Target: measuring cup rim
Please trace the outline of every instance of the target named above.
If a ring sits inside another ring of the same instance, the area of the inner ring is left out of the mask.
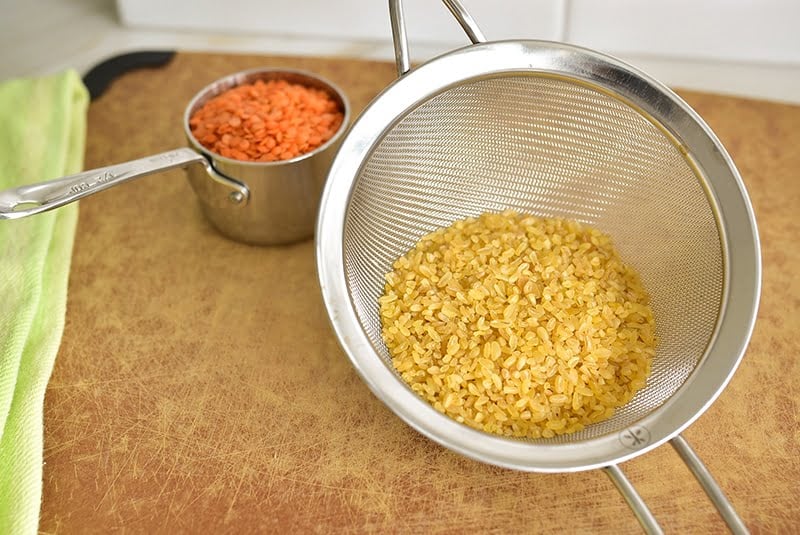
[[[185,109],[183,117],[183,126],[187,139],[194,149],[201,153],[213,162],[252,167],[277,167],[302,161],[324,151],[337,142],[348,129],[351,113],[349,100],[341,88],[326,78],[315,73],[301,69],[272,67],[261,67],[240,71],[218,78],[206,85],[192,97]],[[290,159],[268,162],[263,162],[242,160],[226,157],[208,149],[200,143],[191,131],[189,123],[192,114],[198,106],[201,99],[209,99],[237,86],[254,81],[259,78],[251,79],[254,75],[263,74],[282,74],[297,75],[318,81],[329,88],[341,101],[343,117],[342,123],[333,136],[317,148]]]

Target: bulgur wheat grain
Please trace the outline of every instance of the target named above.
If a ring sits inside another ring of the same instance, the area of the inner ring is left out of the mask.
[[[384,295],[379,298],[382,334],[398,374],[437,410],[479,430],[508,436],[538,438],[576,432],[588,425],[608,418],[645,385],[655,347],[653,315],[647,295],[636,272],[622,262],[609,237],[598,230],[566,219],[546,219],[505,211],[462,220],[423,237],[416,246],[394,263],[393,270],[385,276]]]

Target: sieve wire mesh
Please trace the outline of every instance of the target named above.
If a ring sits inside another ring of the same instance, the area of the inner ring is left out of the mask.
[[[510,208],[539,216],[571,218],[599,228],[611,236],[624,261],[637,268],[651,297],[659,342],[647,386],[609,420],[589,426],[581,432],[539,441],[554,443],[574,442],[620,431],[638,421],[665,402],[682,385],[705,352],[715,328],[721,304],[724,278],[723,252],[715,213],[700,178],[674,143],[649,120],[623,102],[581,82],[532,74],[511,73],[487,79],[479,79],[448,89],[419,105],[386,131],[365,162],[355,182],[347,209],[343,242],[345,275],[356,314],[377,355],[391,368],[391,359],[381,338],[377,299],[383,290],[383,277],[396,259],[412,247],[423,235],[462,218]]]

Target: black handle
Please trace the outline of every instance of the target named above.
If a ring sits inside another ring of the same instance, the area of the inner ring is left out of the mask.
[[[154,68],[166,65],[175,56],[175,51],[141,51],[122,54],[110,58],[98,64],[88,71],[83,78],[83,82],[89,91],[91,99],[94,100],[104,93],[113,80],[129,71],[144,68]]]

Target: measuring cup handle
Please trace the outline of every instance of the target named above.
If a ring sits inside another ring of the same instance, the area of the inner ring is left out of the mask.
[[[224,184],[232,189],[229,199],[238,204],[245,204],[249,197],[249,191],[244,185],[218,174],[204,156],[190,148],[182,148],[123,163],[86,171],[76,174],[40,183],[22,186],[0,192],[0,219],[15,219],[33,215],[60,207],[127,181],[154,173],[193,164],[204,165],[211,178]]]
[[[734,535],[748,535],[749,531],[719,486],[701,460],[682,436],[678,435],[669,442],[695,476],[729,528]],[[612,465],[604,468],[605,473],[609,476],[636,516],[645,532],[649,534],[659,534],[664,533],[655,518],[630,482],[618,466]]]
[[[398,76],[402,76],[410,70],[410,62],[408,48],[408,42],[402,5],[402,0],[389,0],[389,10]],[[445,5],[474,44],[487,41],[485,37],[475,21],[458,0],[442,0]]]

